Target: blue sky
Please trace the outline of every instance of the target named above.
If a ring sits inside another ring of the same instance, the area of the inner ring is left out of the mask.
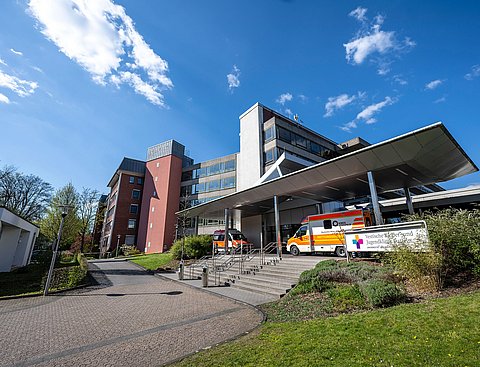
[[[476,164],[480,164],[479,138],[480,94],[480,3],[476,1],[272,1],[247,1],[47,0],[4,0],[0,6],[0,165],[13,164],[26,173],[35,173],[58,188],[70,181],[77,187],[91,187],[107,193],[106,185],[123,156],[144,159],[147,147],[172,138],[184,144],[192,157],[198,162],[238,151],[239,115],[257,101],[287,115],[298,114],[305,125],[338,142],[358,136],[374,143],[441,120]],[[448,189],[480,183],[480,174],[474,174],[443,184]]]

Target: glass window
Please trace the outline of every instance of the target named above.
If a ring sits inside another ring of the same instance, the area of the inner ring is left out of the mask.
[[[274,159],[274,149],[271,149],[265,152],[265,163],[268,163],[273,161]]]
[[[314,142],[310,142],[310,150],[313,154],[320,155],[322,150],[320,145]]]
[[[305,148],[307,147],[307,142],[305,138],[301,136],[296,134],[291,134],[295,136],[295,144],[300,147]]]
[[[279,139],[289,143],[291,143],[292,138],[291,135],[290,131],[287,130],[283,128],[279,127],[278,128],[278,137]]]
[[[134,245],[135,243],[135,236],[133,235],[126,235],[125,238],[125,244],[128,245]]]
[[[130,213],[133,214],[137,214],[138,210],[138,204],[131,204],[130,207]]]
[[[235,170],[236,166],[235,168],[235,160],[225,161],[225,166],[224,171],[226,172],[230,171]]]
[[[139,177],[137,179],[137,183],[140,185],[144,184],[143,183],[143,178]]]
[[[236,184],[236,181],[234,176],[230,177],[228,177],[223,179],[222,182],[222,187],[223,189],[234,188]]]
[[[205,192],[205,183],[199,183],[195,185],[193,185],[193,187],[192,194],[201,193]]]
[[[136,219],[129,219],[128,222],[128,229],[135,229],[136,221]]]
[[[273,139],[274,137],[274,128],[273,126],[265,130],[264,135],[264,141],[267,142]]]
[[[129,182],[130,184],[134,184],[135,182],[135,177],[134,176],[130,176],[129,178]]]
[[[299,228],[296,234],[297,239],[298,238],[306,235],[307,233],[307,226],[303,226]]]
[[[135,189],[133,190],[132,191],[132,199],[134,199],[138,200],[140,197],[140,195],[141,191],[136,189]]]
[[[220,164],[217,163],[217,164],[212,165],[208,167],[207,168],[207,175],[212,175],[220,173]]]
[[[220,189],[220,180],[212,180],[207,183],[208,185],[208,191],[215,191]]]
[[[181,180],[184,181],[192,180],[193,175],[193,171],[187,171],[182,173],[182,177]]]

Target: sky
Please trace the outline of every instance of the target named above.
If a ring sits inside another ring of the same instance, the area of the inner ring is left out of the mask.
[[[239,116],[257,102],[291,117],[296,113],[304,125],[339,143],[357,136],[374,143],[441,121],[476,164],[480,165],[478,143],[480,129],[480,1],[324,1],[290,0],[235,1],[65,0],[3,0],[0,5],[0,166],[15,165],[21,172],[38,175],[58,189],[70,181],[78,188],[87,187],[108,193],[106,185],[124,156],[145,160],[148,147],[173,138],[185,145],[188,154],[198,162],[239,151]],[[448,189],[480,184],[480,174],[476,173],[441,184]]]

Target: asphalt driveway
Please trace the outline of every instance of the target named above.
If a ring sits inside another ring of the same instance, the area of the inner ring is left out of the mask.
[[[0,301],[0,366],[159,366],[249,331],[261,322],[262,316],[254,308],[174,282],[149,275],[131,263],[123,261],[98,261],[90,265],[100,285],[59,295]]]

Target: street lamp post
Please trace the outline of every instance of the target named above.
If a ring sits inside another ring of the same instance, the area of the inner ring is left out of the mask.
[[[121,235],[119,233],[117,236],[117,240],[116,253],[115,257],[118,257],[118,252],[119,248],[120,240]]]
[[[53,254],[45,286],[43,296],[47,296],[51,281],[58,251],[59,246],[63,229],[65,217],[67,216],[69,207],[68,205],[61,205],[58,207],[60,207],[62,211],[61,216],[61,221]]]

